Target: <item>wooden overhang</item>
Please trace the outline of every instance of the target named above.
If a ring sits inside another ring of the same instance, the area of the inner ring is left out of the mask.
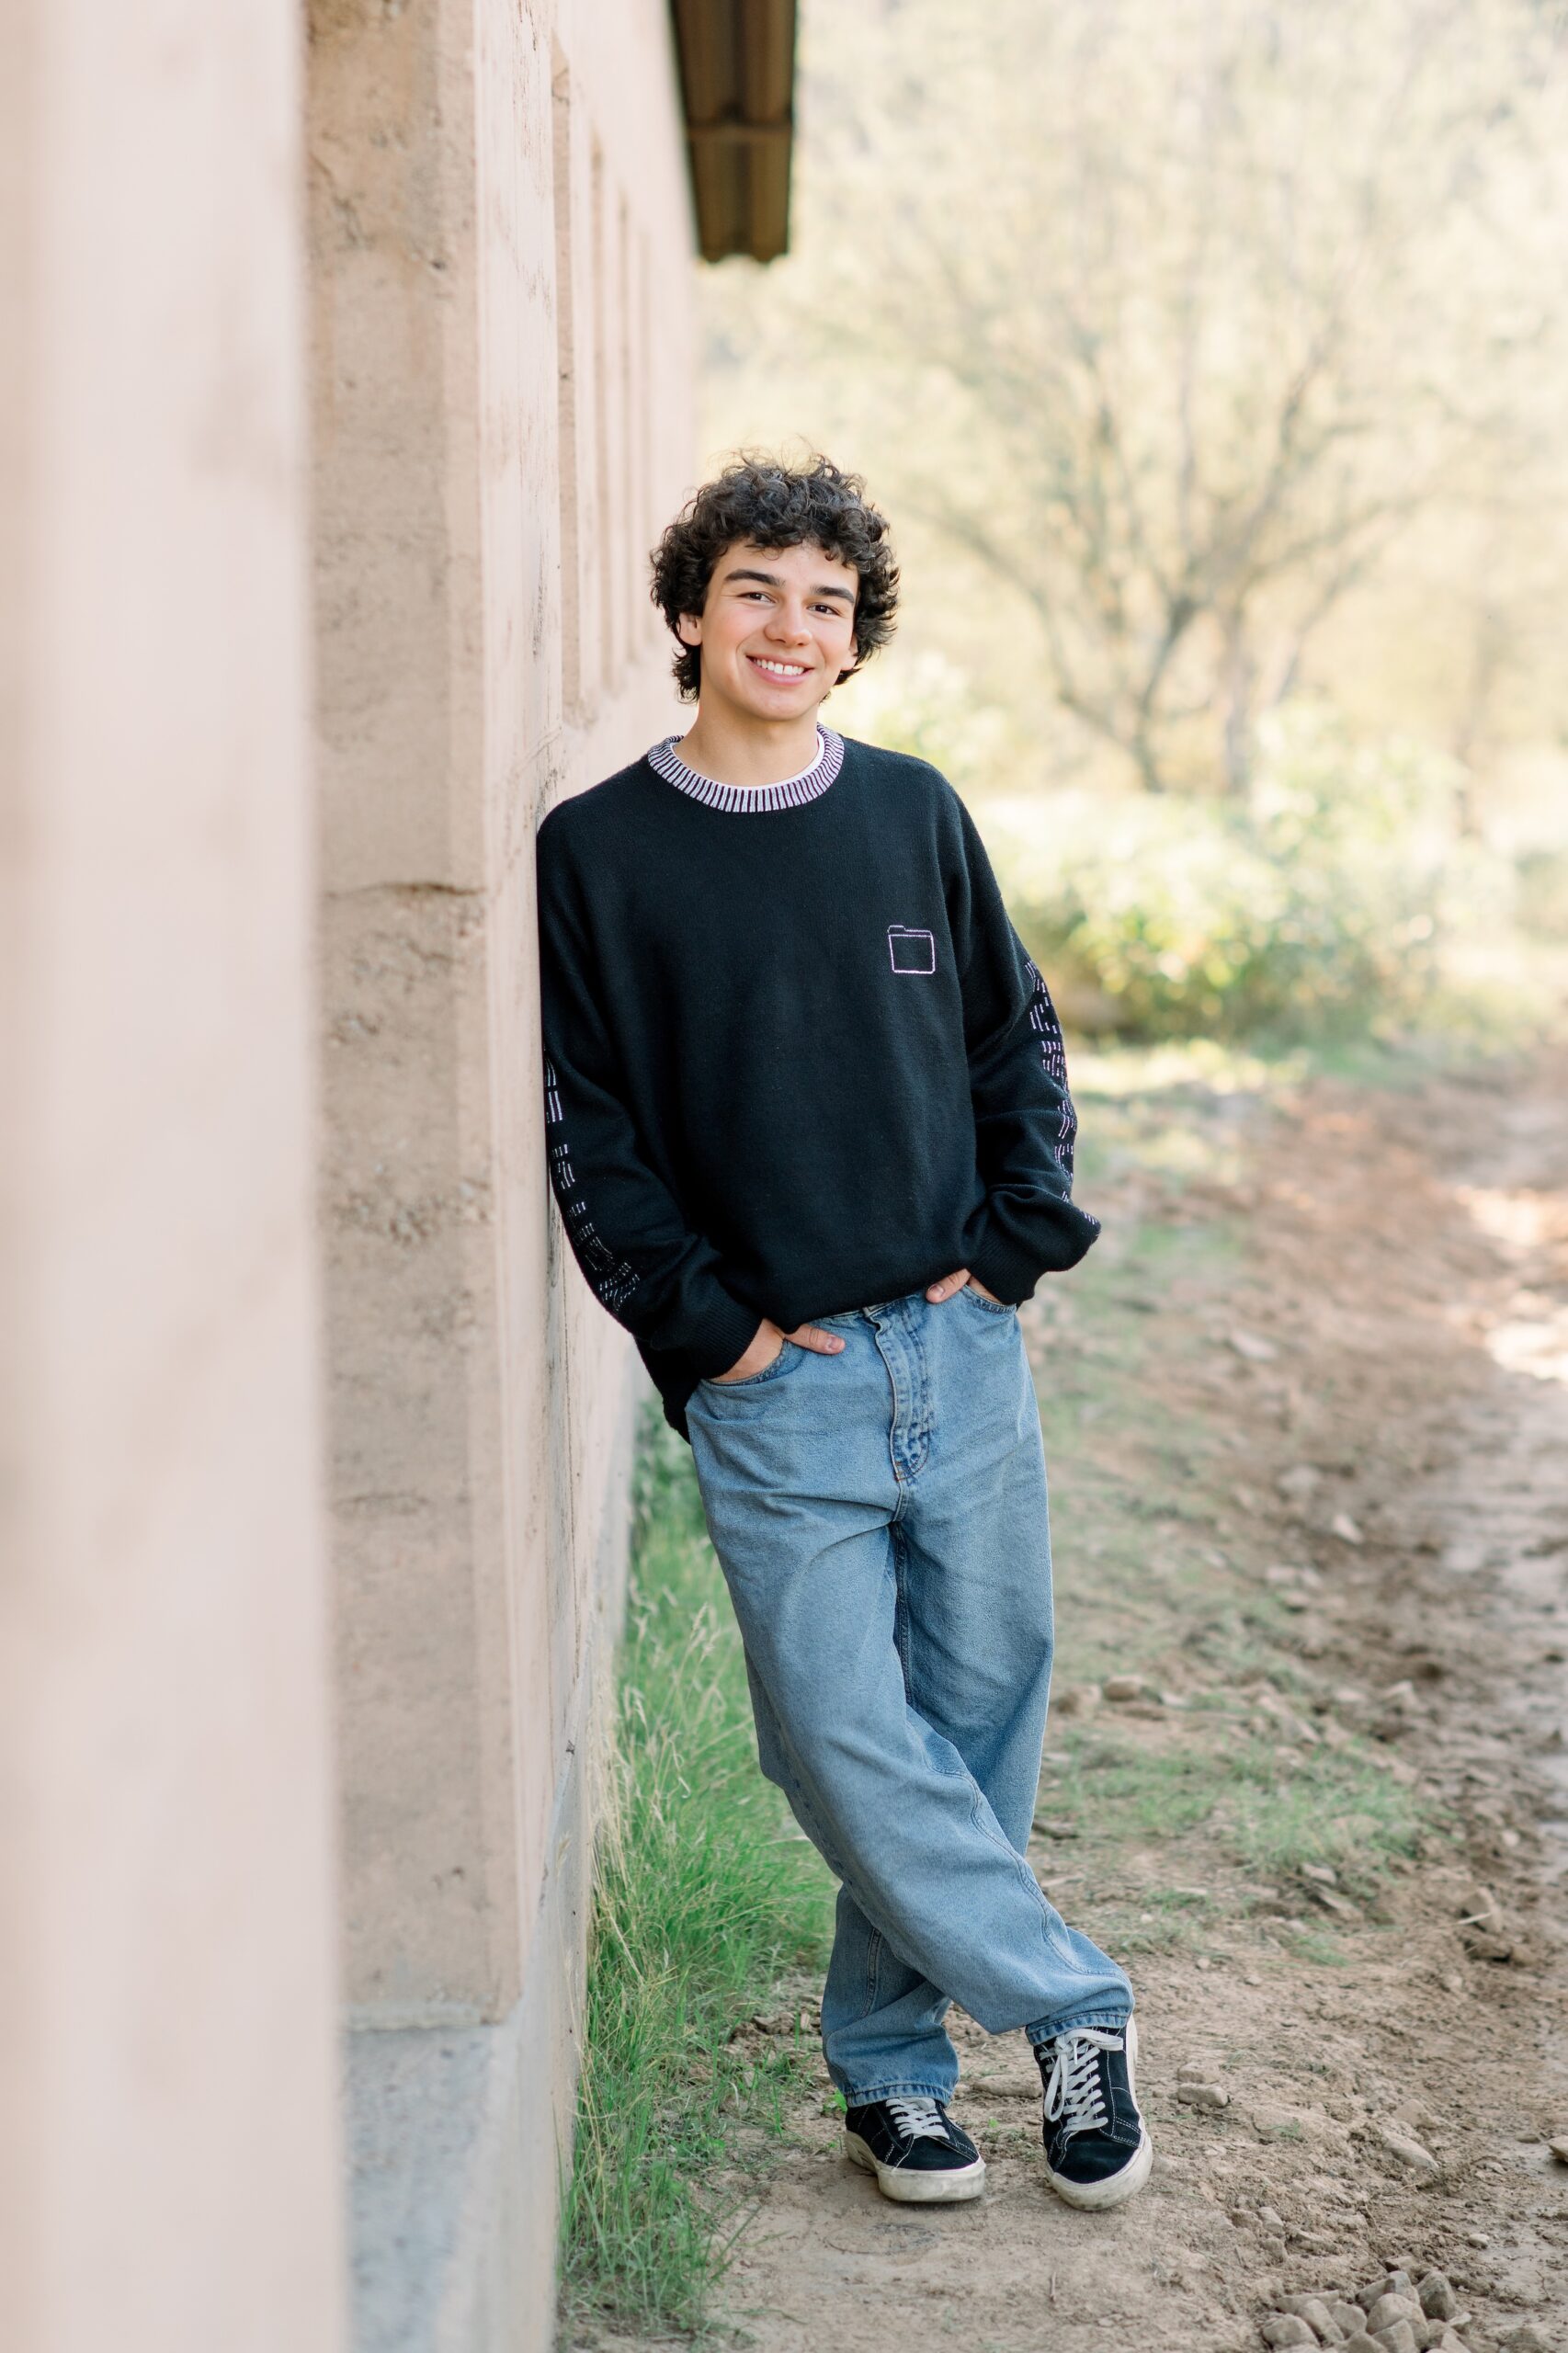
[[[710,262],[740,253],[765,262],[782,255],[788,244],[796,33],[796,0],[674,0],[673,10],[700,253]]]

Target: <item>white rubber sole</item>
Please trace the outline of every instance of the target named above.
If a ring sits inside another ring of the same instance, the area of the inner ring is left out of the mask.
[[[845,2152],[850,2163],[875,2175],[881,2193],[895,2202],[931,2203],[964,2202],[983,2194],[985,2166],[983,2157],[958,2170],[931,2173],[888,2165],[878,2160],[867,2143],[856,2132],[845,2131]]]
[[[1055,2174],[1047,2163],[1046,2173],[1051,2188],[1063,2201],[1079,2210],[1102,2211],[1113,2209],[1137,2194],[1147,2182],[1152,2169],[1153,2151],[1147,2127],[1142,2127],[1140,2143],[1129,2163],[1115,2174],[1097,2183],[1080,2184]],[[1137,2023],[1129,2019],[1126,2044],[1130,2086],[1136,2099]]]

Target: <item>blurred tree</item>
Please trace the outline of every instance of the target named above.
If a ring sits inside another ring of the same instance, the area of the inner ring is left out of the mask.
[[[779,387],[826,381],[888,499],[924,517],[1028,611],[1060,707],[1126,760],[1146,789],[1248,781],[1259,719],[1290,692],[1313,639],[1413,529],[1470,620],[1472,663],[1450,730],[1461,749],[1477,740],[1512,643],[1512,578],[1539,597],[1540,516],[1560,506],[1563,195],[1562,11],[1526,0],[996,0],[958,11],[937,0],[863,0],[856,9],[812,12],[796,257],[762,279],[727,271],[715,296],[716,347]],[[1513,539],[1535,531],[1537,561],[1511,564]]]

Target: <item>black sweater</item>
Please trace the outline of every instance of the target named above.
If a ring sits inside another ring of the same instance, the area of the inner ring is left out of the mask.
[[[824,756],[805,779],[753,795],[705,783],[664,747],[552,811],[539,834],[539,893],[550,1172],[574,1252],[596,1295],[633,1336],[676,1429],[698,1379],[727,1371],[767,1315],[781,1326],[909,1293],[964,1265],[1003,1302],[1022,1302],[1041,1275],[1081,1259],[1099,1226],[1070,1199],[1074,1131],[1060,1028],[1044,984],[1011,927],[985,850],[961,801],[931,766],[823,733]]]

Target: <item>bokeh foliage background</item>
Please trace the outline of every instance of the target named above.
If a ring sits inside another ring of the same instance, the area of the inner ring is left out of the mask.
[[[1139,1037],[1538,1025],[1550,1017],[1568,937],[1568,684],[1557,642],[1565,578],[1568,13],[1526,0],[998,0],[969,11],[926,0],[804,0],[792,253],[778,265],[727,264],[705,278],[709,450],[811,443],[861,469],[894,520],[907,585],[900,638],[829,710],[839,726],[935,758],[977,807],[1024,930],[1078,1027]]]

